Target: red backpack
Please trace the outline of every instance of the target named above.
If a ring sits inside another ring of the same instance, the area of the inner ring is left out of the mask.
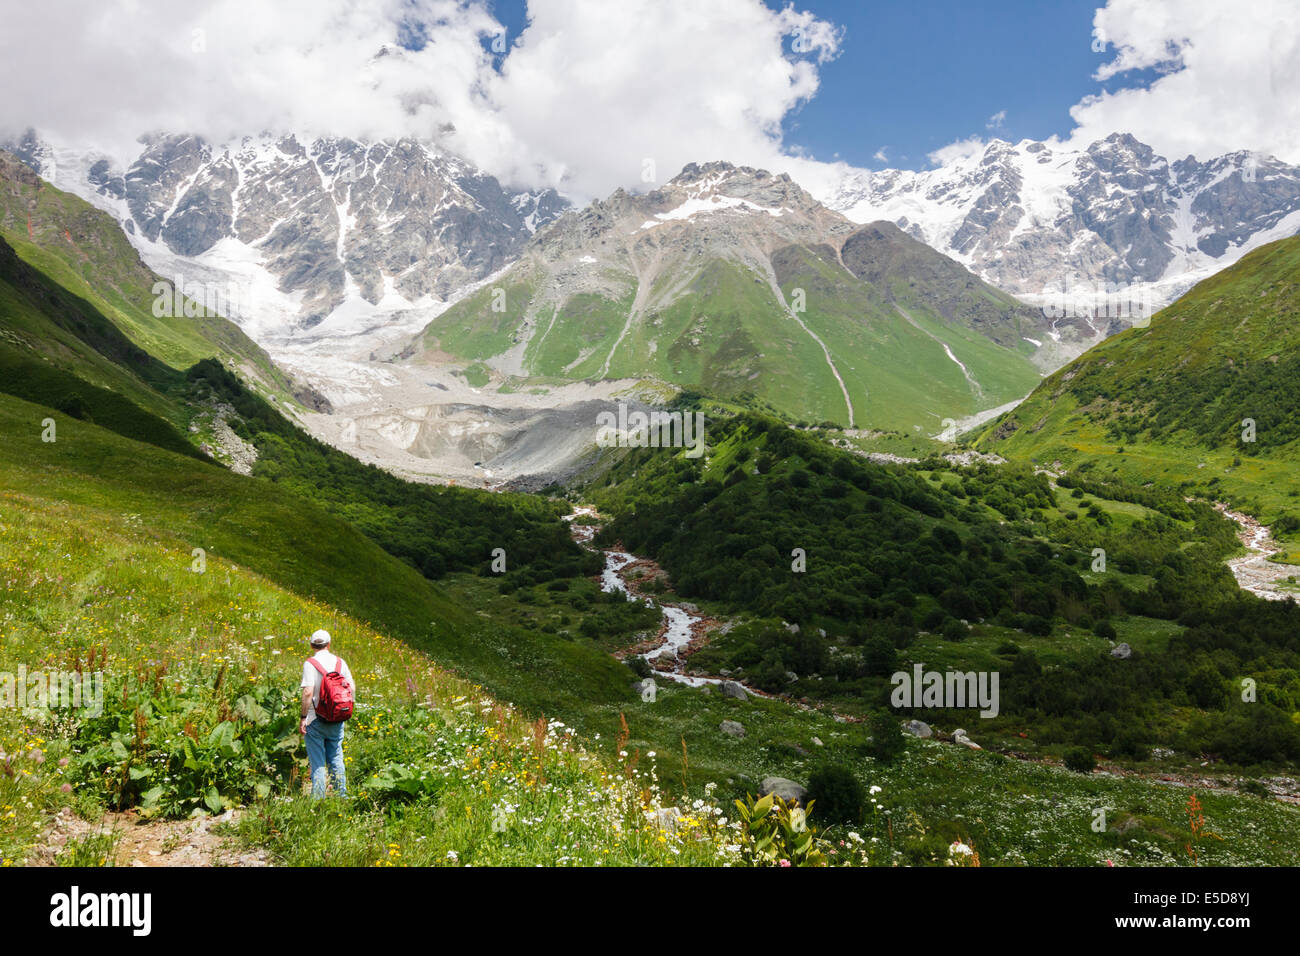
[[[341,673],[342,660],[336,656],[335,669],[327,673],[321,664],[314,657],[308,658],[308,662],[314,666],[322,677],[318,701],[314,711],[320,719],[332,723],[345,721],[352,715],[354,700],[352,687],[346,682]]]

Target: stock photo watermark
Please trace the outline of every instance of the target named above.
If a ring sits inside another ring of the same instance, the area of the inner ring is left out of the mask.
[[[892,674],[890,681],[894,687],[890,699],[893,708],[927,708],[946,709],[979,708],[979,717],[992,718],[999,714],[999,672],[926,671],[920,663],[913,665],[912,672],[900,671]]]
[[[705,416],[700,412],[630,411],[625,403],[619,403],[617,413],[608,410],[597,413],[596,422],[598,429],[596,443],[599,447],[646,448],[685,448],[684,456],[688,458],[700,458],[705,451]]]
[[[184,277],[179,274],[172,281],[160,280],[154,283],[150,291],[153,296],[152,313],[156,318],[196,318],[214,314],[228,317],[245,313],[249,305],[250,296],[242,284],[234,281],[203,282],[199,281],[187,283]]]
[[[103,672],[59,671],[28,671],[26,665],[20,665],[16,672],[0,671],[0,708],[64,709],[85,710],[87,716],[96,717],[103,713]]]
[[[1136,284],[1122,285],[1110,282],[1086,282],[1081,281],[1046,287],[1041,296],[1043,315],[1050,320],[1071,319],[1091,320],[1099,318],[1128,320],[1133,327],[1142,328],[1149,326],[1154,309],[1154,296],[1147,286]]]

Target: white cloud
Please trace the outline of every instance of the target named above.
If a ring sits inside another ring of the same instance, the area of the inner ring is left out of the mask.
[[[667,180],[687,162],[722,158],[789,173],[813,192],[825,195],[848,166],[821,162],[782,140],[782,121],[818,91],[820,64],[840,53],[842,30],[792,6],[774,11],[758,0],[529,0],[528,25],[497,58],[482,43],[503,29],[484,0],[200,0],[65,0],[58,4],[10,4],[0,46],[0,137],[36,125],[68,141],[128,157],[139,133],[154,130],[195,132],[215,141],[271,129],[370,138],[406,135],[433,137],[507,182],[558,185],[580,201],[623,187],[644,188],[645,160],[652,160],[657,183]],[[1162,71],[1153,82],[1085,99],[1070,111],[1076,125],[1070,145],[1085,146],[1116,131],[1130,132],[1171,158],[1252,149],[1300,163],[1300,4],[1292,0],[1256,0],[1247,17],[1219,0],[1111,0],[1095,16],[1096,35],[1108,43],[1098,61],[1097,80],[1123,81],[1136,68]],[[942,164],[973,155],[987,145],[983,135],[974,135],[929,153],[930,163]],[[429,41],[419,51],[397,48],[398,24]],[[1002,129],[1007,111],[997,111],[981,134]],[[874,157],[888,162],[885,146]]]
[[[1160,74],[1153,83],[1087,98],[1070,110],[1076,124],[1071,144],[1082,147],[1115,131],[1128,131],[1171,159],[1191,154],[1201,159],[1239,149],[1252,149],[1300,164],[1300,5],[1293,0],[1256,0],[1247,7],[1215,0],[1112,0],[1094,16],[1094,35],[1108,43],[1111,57],[1097,70],[1096,79],[1122,78],[1130,70],[1156,69]]]
[[[977,134],[968,138],[954,142],[931,152],[926,156],[934,166],[941,166],[973,156],[982,152],[986,145],[986,141]]]
[[[1095,13],[1092,36],[1093,49],[1104,56],[1093,77],[1098,81],[1131,79],[1128,87],[1087,97],[1069,110],[1075,125],[1065,137],[1047,140],[1053,146],[1083,149],[1115,132],[1128,132],[1171,160],[1193,155],[1202,160],[1234,151],[1250,150],[1300,164],[1300,4],[1293,0],[1256,0],[1246,12],[1219,0],[1110,0]],[[943,165],[979,154],[989,141],[974,134],[927,154],[932,164]],[[985,129],[995,131],[1004,128],[1005,109],[988,118]],[[1155,71],[1156,78],[1147,84],[1135,71]]]
[[[66,139],[125,156],[136,135],[153,130],[194,132],[216,141],[266,130],[363,137],[438,136],[471,161],[513,182],[561,184],[581,199],[640,183],[644,159],[652,159],[662,182],[687,162],[720,158],[776,166],[782,157],[781,120],[818,90],[818,65],[839,53],[840,29],[803,11],[769,9],[759,0],[530,0],[527,28],[511,42],[498,74],[482,41],[503,29],[481,0],[276,0],[210,0],[182,5],[169,0],[68,0],[59,4],[25,4],[8,11],[0,48],[0,134],[35,126]],[[419,51],[394,46],[401,21],[429,42]]]
[[[166,0],[71,0],[57,5],[25,4],[8,12],[4,39],[0,39],[0,83],[7,92],[0,110],[0,126],[10,129],[33,124],[73,139],[121,144],[149,130],[195,132],[213,139],[266,130],[332,131],[344,135],[392,135],[396,132],[432,132],[444,118],[469,102],[489,61],[477,38],[498,26],[481,7],[448,0],[387,0],[363,5],[337,0],[211,0],[183,5]],[[403,14],[439,24],[428,46],[417,55],[375,57],[397,37],[396,22]]]
[[[690,161],[722,159],[772,166],[782,153],[780,122],[794,107],[812,97],[818,88],[817,63],[837,53],[839,37],[833,26],[790,7],[776,13],[755,0],[619,0],[530,0],[530,23],[486,91],[500,121],[495,130],[472,124],[462,127],[464,152],[509,177],[520,178],[536,163],[564,176],[569,189],[583,196],[602,195],[618,185],[642,185],[642,172],[649,159],[661,184]],[[782,48],[786,37],[801,54],[789,55]]]
[[[873,154],[873,158],[882,163],[888,161],[887,152],[887,147],[882,146]]]

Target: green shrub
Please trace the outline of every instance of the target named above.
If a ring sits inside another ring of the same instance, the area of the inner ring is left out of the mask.
[[[1073,747],[1066,750],[1064,754],[1064,763],[1066,768],[1075,772],[1089,774],[1095,769],[1095,759],[1090,749],[1083,747]]]
[[[868,724],[872,739],[867,746],[868,753],[877,760],[887,763],[901,755],[906,748],[906,741],[900,724],[895,714],[886,710],[877,710],[869,717]]]
[[[829,764],[814,771],[809,779],[808,788],[810,800],[814,801],[818,811],[817,815],[824,823],[854,825],[860,824],[865,816],[866,794],[864,787],[848,767],[838,764]]]

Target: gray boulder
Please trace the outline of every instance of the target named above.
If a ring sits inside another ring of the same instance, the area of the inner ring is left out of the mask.
[[[797,801],[801,804],[806,801],[807,793],[806,788],[799,784],[786,778],[774,776],[769,776],[762,779],[760,790],[760,797],[773,792],[787,802]]]
[[[721,732],[726,735],[739,738],[745,736],[746,731],[743,725],[737,721],[727,720],[723,720],[720,725]]]
[[[742,685],[734,681],[725,681],[720,686],[721,691],[724,696],[744,700],[748,698],[748,693]]]
[[[930,726],[922,721],[913,719],[903,722],[903,728],[905,732],[919,738],[930,738],[933,732]]]
[[[1125,643],[1120,643],[1111,649],[1110,653],[1112,657],[1119,659],[1126,659],[1131,656],[1132,650],[1129,644]]]

